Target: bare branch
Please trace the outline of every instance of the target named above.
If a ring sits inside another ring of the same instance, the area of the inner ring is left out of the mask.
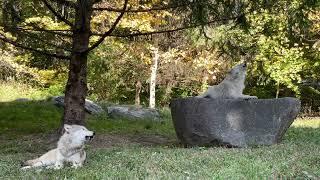
[[[103,0],[94,0],[93,3],[94,4],[99,3]]]
[[[38,27],[38,25],[34,23],[29,23],[23,26],[17,27],[18,28],[25,31],[26,31],[43,32],[51,34],[53,34],[65,37],[71,38],[73,37],[72,34],[72,30],[66,29],[48,29],[40,27]],[[4,27],[6,27],[11,28],[9,27],[4,25]]]
[[[110,29],[101,36],[101,38],[85,51],[82,53],[86,53],[92,50],[97,47],[103,42],[105,38],[111,34],[113,32],[117,25],[120,21],[124,14],[128,4],[128,0],[125,0],[122,10],[122,11],[113,24]]]
[[[172,6],[160,7],[156,7],[144,9],[137,9],[125,10],[126,13],[132,13],[145,12],[156,11],[160,11],[179,8],[182,7],[184,7],[188,6],[192,4],[191,2],[183,4],[173,6],[172,4]],[[119,9],[111,7],[95,7],[97,8],[93,8],[93,10],[98,11],[102,11],[119,12],[123,12],[123,10],[121,9]]]
[[[70,1],[64,0],[51,0],[59,4],[68,6],[74,8],[76,7],[75,3]]]
[[[173,29],[165,30],[154,31],[148,32],[140,32],[125,34],[120,34],[112,33],[106,36],[117,37],[128,37],[143,36],[157,34],[168,33],[180,31],[188,29],[195,28],[201,26],[206,26],[215,23],[223,21],[234,20],[238,18],[244,14],[242,14],[240,15],[235,17],[227,18],[217,19],[210,21],[204,23],[191,25],[177,28]],[[102,36],[105,34],[96,33],[92,33],[92,35],[98,36]]]
[[[50,30],[46,29],[33,26],[34,28],[17,27],[9,26],[2,26],[8,29],[21,31],[30,32],[43,32],[51,34],[59,35],[60,36],[72,38],[72,34],[62,33],[65,32],[73,32],[70,30]]]
[[[57,18],[65,23],[70,26],[73,27],[73,24],[62,16],[62,15],[55,11],[55,10],[46,0],[42,0],[42,1],[47,7]]]
[[[20,33],[21,35],[29,37],[35,39],[44,43],[47,45],[57,48],[57,49],[61,49],[66,51],[71,52],[71,49],[69,49],[65,46],[60,46],[49,42],[44,39],[39,37],[35,34],[31,33],[27,31],[28,32]],[[19,32],[18,33],[19,35]]]
[[[70,57],[68,56],[59,55],[51,53],[47,51],[37,49],[29,47],[27,47],[15,41],[8,39],[4,34],[0,33],[0,40],[1,40],[6,43],[12,44],[13,46],[18,47],[23,49],[28,50],[42,54],[48,56],[57,58],[62,59],[70,59]]]
[[[72,34],[62,33],[65,32],[71,32],[67,30],[50,30],[39,28],[41,29],[21,29],[19,30],[27,31],[42,32],[50,33],[51,34],[55,34],[61,36],[72,38],[73,37]]]

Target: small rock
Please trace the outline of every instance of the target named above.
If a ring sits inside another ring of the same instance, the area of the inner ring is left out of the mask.
[[[99,114],[104,112],[104,111],[100,106],[95,103],[91,101],[86,99],[85,102],[85,110],[90,114]],[[54,98],[53,96],[53,101],[56,106],[60,107],[64,107],[64,96],[55,96]]]
[[[158,111],[154,109],[148,108],[142,108],[133,106],[123,105],[117,105],[115,106],[111,106],[107,107],[107,111],[109,116],[112,118],[119,118],[132,119],[136,120],[139,119],[143,119],[160,120],[160,115]]]
[[[59,107],[64,107],[64,96],[54,96],[52,99],[52,100],[54,104],[55,105]]]
[[[18,98],[13,101],[18,102],[26,102],[31,101],[31,99],[25,98]]]

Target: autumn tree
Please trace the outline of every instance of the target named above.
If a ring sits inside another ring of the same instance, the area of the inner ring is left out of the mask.
[[[232,1],[212,1],[208,0],[186,1],[138,1],[140,2],[125,0],[121,2],[115,1],[108,2],[101,0],[32,0],[23,1],[9,0],[5,0],[1,2],[5,7],[1,15],[3,20],[1,24],[0,39],[4,42],[25,50],[34,52],[40,55],[69,61],[69,69],[68,78],[65,90],[65,108],[63,116],[63,123],[76,124],[84,124],[85,113],[84,106],[87,93],[87,68],[88,54],[96,48],[107,38],[117,37],[120,38],[132,38],[138,36],[150,36],[161,33],[170,33],[186,29],[198,27],[203,30],[208,25],[215,26],[232,22],[244,22],[245,16],[244,7],[250,4],[238,0]],[[142,31],[131,27],[119,27],[120,22],[124,16],[129,16],[133,14],[139,14],[163,11],[176,11],[175,15],[181,17],[176,19],[166,27],[162,26],[157,29],[148,30],[148,29]],[[101,19],[101,22],[109,22],[107,27],[92,24],[92,18],[100,15],[103,13],[111,13],[106,19]],[[27,13],[23,11],[26,4],[38,9],[34,12],[39,18],[26,20]],[[19,37],[27,37],[31,40],[38,39],[32,46],[27,46],[24,38],[16,38],[14,32],[19,32]],[[52,28],[40,22],[49,20],[53,18],[57,20],[57,26]],[[52,34],[50,39],[44,38]],[[8,19],[11,20],[8,24]]]
[[[315,1],[300,0],[288,1],[283,0],[268,6],[262,6],[246,16],[247,28],[241,28],[235,27],[228,25],[207,31],[207,35],[213,38],[208,41],[214,44],[226,54],[235,58],[245,53],[252,54],[254,58],[251,70],[248,74],[248,78],[251,83],[251,88],[253,94],[259,93],[259,96],[265,98],[287,96],[300,95],[301,84],[305,81],[317,81],[319,78],[315,72],[319,69],[319,51],[317,43],[319,40],[319,30],[314,28],[320,24],[315,20],[319,18],[319,2]],[[267,89],[267,92],[261,89]]]

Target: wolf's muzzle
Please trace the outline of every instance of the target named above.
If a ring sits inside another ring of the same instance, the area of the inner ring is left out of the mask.
[[[95,134],[95,133],[94,131],[92,136],[85,136],[86,141],[87,140],[89,140],[93,139],[93,138]]]
[[[92,140],[94,136],[85,136],[85,139],[88,140]]]

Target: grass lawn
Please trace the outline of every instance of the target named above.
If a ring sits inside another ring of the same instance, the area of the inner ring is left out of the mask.
[[[165,121],[161,122],[117,120],[111,120],[104,117],[88,117],[88,128],[97,132],[97,136],[87,147],[87,161],[84,167],[76,170],[68,166],[61,170],[42,170],[20,171],[20,162],[40,155],[55,146],[51,135],[60,123],[62,110],[46,102],[14,102],[0,103],[0,179],[268,179],[320,179],[320,118],[309,120],[296,120],[285,135],[283,142],[277,145],[246,149],[217,147],[211,147],[183,148],[177,141],[169,113],[163,113]]]

